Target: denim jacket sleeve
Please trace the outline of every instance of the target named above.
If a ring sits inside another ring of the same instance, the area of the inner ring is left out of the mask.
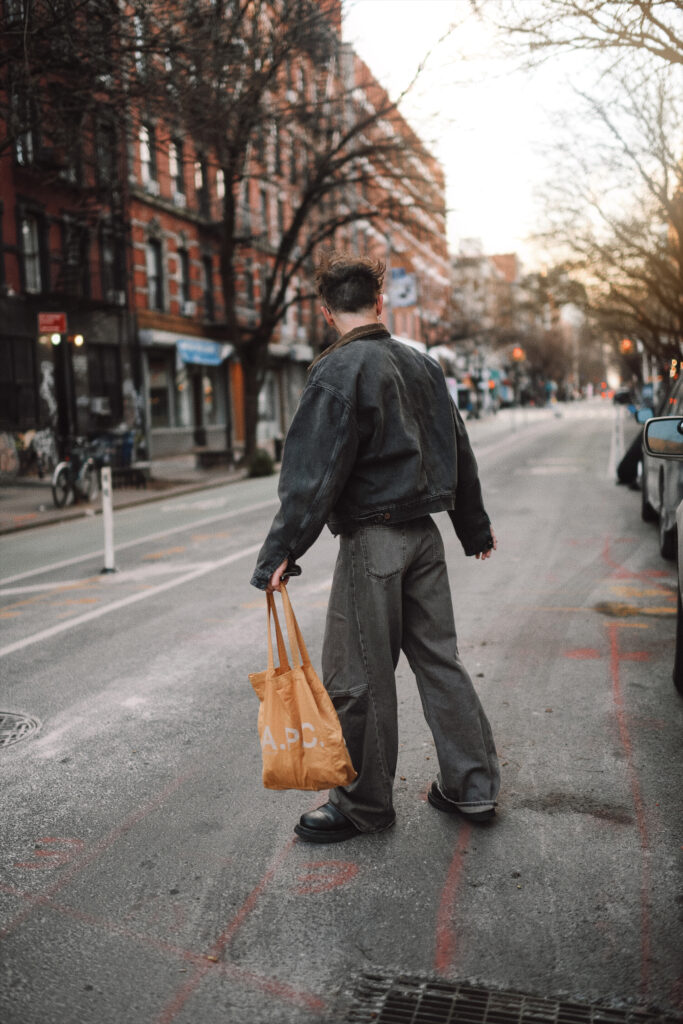
[[[484,507],[476,460],[470,444],[465,425],[454,403],[452,407],[457,447],[457,484],[455,507],[449,514],[457,535],[464,549],[466,555],[474,555],[489,549],[492,543],[489,518]]]
[[[320,534],[354,465],[358,447],[358,436],[352,408],[348,399],[325,382],[308,382],[288,432],[283,454],[278,492],[280,507],[258,556],[251,584],[260,589],[265,589],[272,574],[287,557],[292,562],[306,552]]]

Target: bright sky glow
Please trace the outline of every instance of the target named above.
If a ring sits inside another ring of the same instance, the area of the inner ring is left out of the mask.
[[[526,239],[539,225],[533,189],[549,175],[548,164],[541,151],[552,135],[550,112],[564,103],[575,103],[567,82],[569,72],[585,66],[586,57],[580,55],[552,62],[532,75],[515,69],[497,54],[493,34],[470,15],[468,0],[349,0],[344,23],[344,36],[394,98],[411,80],[417,66],[454,21],[464,22],[451,37],[435,49],[416,88],[400,106],[403,113],[440,160],[446,173],[449,245],[455,253],[462,238],[481,238],[486,253],[517,251],[530,269],[535,261],[534,249]]]

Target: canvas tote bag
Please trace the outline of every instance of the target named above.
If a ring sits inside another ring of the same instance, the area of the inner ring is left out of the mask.
[[[267,620],[268,666],[265,671],[250,674],[249,679],[259,699],[258,728],[262,753],[264,787],[276,790],[321,790],[350,783],[356,777],[332,701],[313,668],[285,586],[281,584],[281,594],[291,657],[291,665],[278,618],[274,594],[267,593]],[[271,628],[273,621],[275,626],[279,664],[275,667]]]

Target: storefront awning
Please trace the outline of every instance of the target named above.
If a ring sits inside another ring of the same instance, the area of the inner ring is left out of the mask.
[[[229,343],[223,343],[205,338],[179,335],[172,332],[156,329],[140,329],[139,338],[142,345],[146,347],[164,346],[176,348],[178,356],[183,363],[215,366],[219,365],[234,353],[234,346]]]

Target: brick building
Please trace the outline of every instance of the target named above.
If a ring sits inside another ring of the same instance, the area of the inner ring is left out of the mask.
[[[228,317],[221,279],[221,210],[227,184],[213,155],[203,151],[190,130],[146,114],[141,103],[125,111],[113,110],[104,96],[101,109],[83,126],[78,148],[56,152],[48,127],[35,120],[0,154],[0,430],[12,434],[34,427],[51,427],[57,435],[95,434],[124,425],[153,458],[192,451],[240,454],[245,434],[241,341],[255,326],[269,269],[298,202],[306,172],[306,148],[310,141],[300,127],[281,122],[265,125],[250,151],[250,167],[240,187],[235,231],[248,241],[240,247],[232,320]],[[387,259],[387,320],[394,333],[428,343],[438,340],[439,320],[448,298],[449,264],[446,246],[443,171],[396,111],[369,128],[370,141],[399,136],[410,143],[409,167],[391,166],[368,151],[362,175],[342,177],[331,199],[350,215],[326,243]],[[311,261],[289,279],[286,311],[268,345],[268,367],[259,398],[259,443],[274,446],[287,430],[312,356],[330,341],[311,292]],[[366,111],[381,110],[387,99],[368,67],[342,43],[339,62],[321,70],[305,55],[283,69],[279,87],[314,108],[335,90],[347,92]],[[64,329],[39,329],[39,314],[65,313]],[[331,6],[334,31],[341,33],[340,7]],[[384,215],[363,217],[362,210],[382,206]],[[240,338],[228,336],[227,321],[236,324]],[[410,224],[399,212],[410,208]],[[76,153],[89,154],[78,165]]]

